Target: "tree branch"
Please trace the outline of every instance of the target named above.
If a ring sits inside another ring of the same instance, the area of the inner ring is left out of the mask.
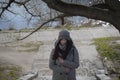
[[[40,27],[39,27],[26,36],[20,39],[17,40],[23,40],[30,36],[31,35],[36,32],[40,29],[46,24],[50,22],[55,20],[56,19],[63,17],[68,17],[73,15],[60,14],[62,15],[59,15],[56,17],[48,20],[40,25]]]
[[[97,4],[90,6],[90,7],[102,9],[106,10],[115,11],[111,8],[112,7],[107,4],[103,3],[104,4]]]
[[[41,17],[41,15],[35,15],[29,11],[25,4],[23,5],[25,9],[31,16],[36,17]]]
[[[32,0],[25,0],[24,2],[19,2],[15,1],[13,2],[20,5],[24,5],[30,1]]]
[[[0,4],[9,4],[6,2],[0,2]]]
[[[95,20],[100,20],[108,22],[112,24],[120,31],[120,14],[118,9],[118,12],[113,12],[115,11],[101,9],[94,7],[89,7],[81,5],[77,5],[63,2],[62,0],[41,0],[44,1],[48,6],[48,7],[52,8],[63,13],[72,15],[77,16],[83,16],[88,18],[97,19]],[[113,2],[115,1],[113,0],[108,0]],[[119,1],[118,5],[120,3]],[[109,3],[108,4],[109,6]]]
[[[11,13],[16,14],[14,15],[18,14],[8,9],[5,9]]]
[[[105,3],[112,7],[115,11],[120,10],[120,1],[118,0],[105,0]]]
[[[4,11],[8,9],[9,6],[10,8],[10,5],[16,0],[9,0],[9,1],[6,7],[3,7],[1,13],[0,14],[0,18],[4,12]]]
[[[108,11],[96,8],[84,6],[82,5],[69,4],[61,1],[62,0],[43,0],[46,4],[47,2],[47,4],[49,7],[64,13],[66,14],[70,14],[76,16],[85,16],[85,17],[94,19],[107,21],[111,21],[111,16]]]
[[[27,0],[23,2],[19,2],[15,1],[14,3],[21,5],[23,5],[23,6],[27,12],[29,14],[34,17],[41,17],[41,15],[35,15],[29,11],[29,10],[25,4],[29,2],[30,1],[32,0]]]
[[[9,10],[8,7],[10,7],[11,4],[14,3],[21,5],[23,5],[25,9],[28,13],[29,14],[34,17],[41,17],[41,15],[35,15],[29,11],[29,10],[26,6],[25,4],[29,2],[30,1],[32,0],[25,0],[24,2],[20,2],[13,0],[9,0],[9,2],[8,3],[4,2],[0,2],[1,3],[7,4],[7,6],[5,7],[0,8],[2,9],[2,10],[0,14],[0,18],[1,17],[5,10],[6,10],[14,14],[17,14],[15,13],[14,12]]]

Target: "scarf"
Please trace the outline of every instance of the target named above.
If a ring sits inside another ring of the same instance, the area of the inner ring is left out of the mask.
[[[60,48],[59,52],[59,56],[64,59],[65,59],[66,55],[66,51],[65,53],[66,48],[66,44],[64,45],[59,44],[59,48]]]
[[[64,45],[59,44],[59,48],[64,51],[66,50],[66,44]]]

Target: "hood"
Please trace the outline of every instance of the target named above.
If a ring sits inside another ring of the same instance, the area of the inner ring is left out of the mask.
[[[63,39],[71,40],[70,35],[70,33],[66,30],[61,30],[59,33],[58,40]]]
[[[59,40],[63,39],[72,40],[70,36],[70,33],[66,30],[61,30],[59,33],[58,39],[56,40],[55,45],[56,46],[59,41]]]

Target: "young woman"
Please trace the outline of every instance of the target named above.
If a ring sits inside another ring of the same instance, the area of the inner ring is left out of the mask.
[[[59,32],[58,40],[55,42],[55,47],[56,48],[52,49],[51,54],[49,60],[49,67],[53,72],[52,80],[76,80],[76,71],[75,69],[79,67],[79,56],[78,51],[74,45],[72,40],[70,36],[70,34],[67,30],[63,30]]]

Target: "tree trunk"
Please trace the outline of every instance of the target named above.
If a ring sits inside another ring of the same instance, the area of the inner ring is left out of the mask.
[[[65,23],[64,17],[61,17],[61,25],[64,25]]]
[[[120,17],[113,16],[113,21],[112,19],[111,25],[112,23],[114,27],[115,25],[115,28],[119,30],[120,33]]]

